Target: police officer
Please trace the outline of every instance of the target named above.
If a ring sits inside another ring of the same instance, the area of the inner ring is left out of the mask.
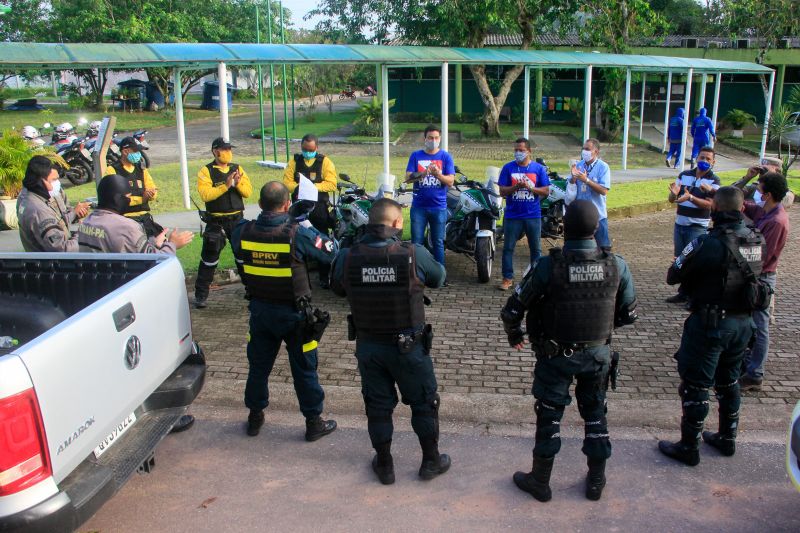
[[[312,134],[305,134],[301,140],[301,153],[295,154],[284,171],[283,182],[291,192],[292,201],[296,201],[298,196],[299,175],[301,174],[310,179],[318,190],[318,198],[315,207],[308,217],[313,227],[323,234],[328,235],[334,223],[329,212],[329,193],[335,192],[338,180],[336,170],[331,158],[318,152],[318,137]],[[329,265],[319,264],[319,278],[320,286],[324,289],[329,288]]]
[[[24,250],[30,252],[78,252],[78,242],[71,233],[70,224],[87,215],[89,203],[77,203],[74,209],[70,207],[58,177],[58,172],[50,159],[44,156],[33,156],[27,165],[22,189],[17,199],[17,214],[19,222],[20,239]]]
[[[107,168],[105,175],[116,174],[122,176],[128,180],[130,192],[130,203],[123,215],[137,221],[143,226],[148,237],[157,236],[165,229],[156,222],[151,215],[149,201],[157,199],[158,190],[154,181],[147,168],[143,168],[141,164],[142,156],[141,150],[146,149],[132,137],[125,137],[119,144],[121,156],[117,162]]]
[[[437,288],[442,286],[446,271],[423,246],[400,242],[404,218],[399,204],[391,199],[379,199],[371,207],[364,237],[337,257],[332,274],[332,289],[339,296],[347,296],[353,314],[348,317],[351,340],[356,339],[356,352],[371,442],[377,453],[372,459],[372,467],[382,484],[393,484],[395,479],[391,446],[393,430],[392,413],[398,402],[395,383],[399,389],[404,403],[410,405],[412,414],[411,422],[422,449],[422,462],[418,474],[425,481],[447,472],[451,463],[448,455],[439,453],[438,444],[439,437],[437,384],[430,355],[432,330],[426,325],[423,300],[425,287]]]
[[[261,188],[259,202],[262,212],[255,221],[242,220],[233,231],[232,246],[236,260],[241,266],[242,280],[249,294],[250,326],[247,350],[249,369],[244,398],[245,404],[250,410],[246,431],[249,436],[257,436],[264,421],[264,410],[269,404],[268,379],[282,342],[286,344],[292,376],[301,411],[306,418],[306,440],[314,441],[336,430],[336,421],[322,419],[324,392],[319,383],[317,371],[317,346],[329,318],[326,313],[311,309],[310,302],[311,290],[306,265],[308,258],[330,265],[337,250],[336,243],[322,235],[306,221],[301,226],[287,214],[291,204],[288,189],[280,182],[269,182]]]
[[[682,401],[681,440],[675,443],[660,440],[659,448],[662,453],[693,467],[699,463],[699,444],[701,433],[703,440],[727,456],[734,455],[740,405],[740,389],[738,380],[745,350],[755,330],[751,315],[752,307],[747,296],[747,268],[757,277],[761,271],[761,258],[764,253],[764,240],[759,231],[744,224],[742,211],[743,197],[742,190],[730,186],[717,189],[712,202],[713,229],[690,243],[676,259],[668,271],[667,282],[672,285],[680,283],[690,297],[691,313],[684,323],[681,345],[676,355],[681,382],[678,390]],[[709,408],[709,389],[713,384],[719,404],[719,432],[702,431]]]
[[[232,162],[232,145],[220,136],[212,141],[212,150],[214,161],[206,165],[199,171],[197,185],[199,193],[206,206],[206,223],[200,261],[195,286],[195,308],[205,308],[209,290],[220,255],[226,244],[226,239],[230,240],[234,227],[243,218],[244,204],[243,199],[249,197],[252,192],[251,181],[241,166]]]
[[[163,230],[159,235],[148,237],[142,225],[135,220],[123,215],[130,207],[131,194],[128,177],[113,174],[103,177],[98,186],[98,208],[82,221],[78,228],[77,241],[80,252],[113,253],[163,253],[175,255],[176,250],[190,243],[194,234],[189,231],[171,231]]]
[[[559,425],[565,408],[570,402],[569,389],[574,377],[577,382],[575,390],[579,411],[586,425],[582,451],[587,456],[589,469],[586,484],[586,498],[598,500],[606,483],[605,464],[611,453],[606,416],[606,386],[612,357],[609,346],[613,328],[636,321],[636,300],[633,280],[624,259],[598,247],[594,238],[600,216],[591,201],[575,200],[567,207],[564,219],[565,247],[551,249],[549,255],[538,260],[507,302],[501,313],[509,344],[519,350],[525,345],[521,323],[527,310],[527,329],[536,357],[532,393],[535,398],[536,428],[532,472],[515,472],[513,482],[542,503],[551,500],[550,478],[555,456],[561,448]]]

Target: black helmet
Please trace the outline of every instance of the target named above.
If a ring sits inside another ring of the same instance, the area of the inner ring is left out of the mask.
[[[97,187],[98,199],[98,208],[112,211],[121,214],[130,206],[130,198],[127,196],[130,192],[130,188],[127,180],[122,176],[114,174],[103,177]]]

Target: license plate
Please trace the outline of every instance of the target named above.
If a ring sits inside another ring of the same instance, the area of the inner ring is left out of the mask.
[[[133,425],[136,420],[135,414],[131,413],[113,429],[109,435],[94,449],[94,454],[97,459],[110,448],[120,437],[123,434]]]
[[[85,158],[91,160],[91,154],[89,150],[85,148],[81,149],[81,152]]]

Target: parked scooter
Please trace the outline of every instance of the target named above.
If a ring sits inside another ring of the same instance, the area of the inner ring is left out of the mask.
[[[140,164],[142,168],[147,168],[150,166],[150,162],[146,152],[150,147],[146,139],[147,130],[139,130],[130,135],[135,139],[142,149],[142,158]],[[124,137],[117,137],[116,134],[111,144],[115,146],[115,150],[108,150],[107,163],[109,166],[114,164],[119,161],[121,154],[119,148],[120,143]]]
[[[567,181],[565,178],[561,178],[555,171],[550,171],[543,159],[537,157],[536,162],[545,167],[550,183],[550,191],[548,197],[541,200],[542,225],[541,230],[542,237],[552,239],[558,239],[563,237],[564,227],[563,222],[563,218],[565,210],[565,204]]]
[[[456,166],[455,171],[460,177],[447,192],[447,208],[448,216],[445,228],[444,244],[446,249],[465,255],[476,262],[479,283],[487,283],[490,279],[496,246],[497,222],[502,217],[501,206],[502,199],[496,189],[493,180],[489,179],[485,185],[470,179]],[[429,249],[433,248],[430,233],[426,231],[426,243]],[[410,181],[424,177],[424,173],[411,173]]]

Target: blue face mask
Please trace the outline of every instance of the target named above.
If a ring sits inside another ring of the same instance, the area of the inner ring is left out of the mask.
[[[127,160],[133,164],[137,164],[141,161],[142,157],[142,156],[141,152],[132,152],[127,155]]]
[[[705,172],[711,169],[712,165],[708,162],[703,160],[697,162],[697,167],[701,172]]]
[[[515,161],[519,164],[521,164],[526,160],[528,156],[528,152],[526,151],[515,151],[514,153],[514,157]]]
[[[302,156],[303,154],[304,159],[308,160],[316,158],[318,152],[314,151],[302,151]]]

